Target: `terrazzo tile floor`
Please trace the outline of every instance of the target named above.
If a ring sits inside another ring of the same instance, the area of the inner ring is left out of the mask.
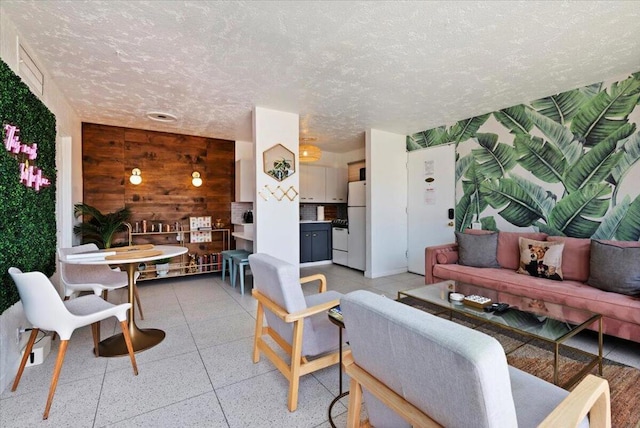
[[[10,385],[0,396],[0,427],[190,427],[330,427],[326,408],[339,390],[337,366],[302,377],[300,385],[298,410],[290,414],[286,406],[288,384],[276,368],[264,357],[255,365],[251,359],[256,303],[249,293],[242,296],[217,274],[144,282],[139,285],[145,320],[137,320],[138,326],[160,328],[166,332],[166,339],[155,347],[136,354],[140,374],[134,377],[128,357],[112,358],[94,358],[90,327],[77,330],[71,338],[48,421],[41,420],[59,341],[53,343],[51,352],[43,364],[27,368],[16,392],[10,392]],[[397,291],[423,286],[424,277],[408,273],[374,279],[364,278],[361,272],[334,265],[302,268],[301,276],[319,273],[326,274],[329,289],[345,293],[362,288],[396,299]],[[640,368],[640,344],[605,337],[605,357]],[[587,332],[572,339],[572,345],[589,350],[597,349],[597,336]],[[347,397],[333,409],[334,422],[340,427],[346,426]],[[114,319],[102,323],[102,338],[120,330]],[[125,290],[110,293],[109,301],[116,303],[126,301]],[[310,284],[305,292],[314,293],[316,288]],[[343,378],[344,388],[348,388],[348,378]],[[252,285],[249,274],[247,289]]]

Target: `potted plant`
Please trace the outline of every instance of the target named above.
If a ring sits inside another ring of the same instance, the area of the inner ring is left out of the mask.
[[[169,264],[170,258],[166,258],[155,261],[157,275],[161,277],[168,275],[169,269]]]
[[[126,207],[114,212],[103,214],[96,208],[87,204],[82,203],[74,204],[74,214],[76,218],[83,216],[83,222],[75,225],[73,229],[75,234],[81,236],[83,243],[94,243],[100,248],[110,248],[112,244],[113,238],[116,233],[126,230],[125,224],[129,221],[131,214],[130,210]]]
[[[292,174],[291,167],[292,161],[284,158],[280,158],[273,162],[273,169],[266,172],[277,180],[281,181],[288,177]]]

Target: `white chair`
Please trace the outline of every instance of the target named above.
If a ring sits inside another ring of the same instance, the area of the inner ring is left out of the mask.
[[[60,261],[60,267],[61,279],[64,285],[65,300],[68,300],[75,292],[88,291],[93,291],[95,295],[101,296],[107,301],[109,291],[125,287],[129,284],[126,272],[121,272],[119,268],[112,269],[107,265],[86,265],[65,263],[61,261],[69,254],[75,254],[99,250],[95,244],[91,243],[69,248],[58,248],[58,257]],[[137,286],[134,286],[135,299],[141,319],[144,319],[143,313],[138,293]],[[135,276],[135,281],[139,277],[140,273],[136,271]]]
[[[60,343],[43,418],[47,420],[69,340],[75,329],[91,324],[93,328],[94,347],[98,349],[98,339],[96,327],[99,322],[113,316],[117,317],[121,326],[135,376],[138,371],[127,323],[127,311],[132,307],[130,303],[114,305],[95,295],[89,295],[63,302],[49,279],[41,272],[22,273],[19,268],[11,267],[9,273],[16,285],[21,299],[26,318],[32,324],[33,328],[18,371],[11,390],[15,391],[18,385],[28,358],[31,352],[39,330],[55,331],[60,337]]]

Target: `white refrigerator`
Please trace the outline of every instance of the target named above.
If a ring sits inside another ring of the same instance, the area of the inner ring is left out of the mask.
[[[365,238],[366,228],[366,181],[349,182],[348,195],[348,265],[351,268],[364,271],[366,267],[366,242]]]

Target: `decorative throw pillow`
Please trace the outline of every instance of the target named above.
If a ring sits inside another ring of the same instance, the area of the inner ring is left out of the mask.
[[[587,238],[579,238],[556,236],[549,236],[545,239],[549,242],[561,242],[565,244],[563,253],[562,270],[564,280],[573,280],[582,282],[586,282],[589,276],[590,248],[591,244],[591,240]]]
[[[587,283],[594,287],[604,290],[632,296],[636,295],[640,295],[640,247],[636,246],[631,246],[627,243],[618,244],[614,243],[608,244],[601,241],[591,240],[590,267],[590,275]]]
[[[468,234],[455,232],[458,249],[458,263],[465,266],[495,268],[500,267],[496,258],[498,237],[498,233],[484,234]]]
[[[555,280],[563,281],[562,266],[562,254],[565,243],[556,243],[544,241],[540,241],[519,237],[520,261],[520,266],[516,272],[518,273]]]
[[[510,232],[500,231],[498,237],[497,260],[501,267],[505,269],[516,270],[518,269],[520,261],[519,252],[519,238],[521,237],[534,240],[543,241],[547,238],[547,234],[539,232]]]

